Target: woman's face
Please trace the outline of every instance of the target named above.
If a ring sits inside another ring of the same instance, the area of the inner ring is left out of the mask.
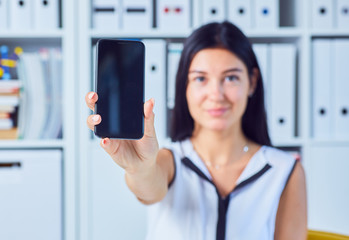
[[[186,93],[189,111],[194,121],[195,129],[199,129],[204,128],[219,131],[229,130],[236,127],[241,127],[241,120],[246,108],[249,94],[253,94],[253,88],[250,83],[249,75],[245,64],[234,54],[226,49],[218,48],[212,48],[199,51],[194,57],[189,68],[188,79],[188,83]],[[254,86],[257,78],[253,76],[251,79]]]

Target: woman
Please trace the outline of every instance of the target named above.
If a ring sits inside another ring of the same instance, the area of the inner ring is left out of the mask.
[[[194,31],[185,42],[176,79],[176,94],[171,133],[172,145],[168,148],[159,150],[154,128],[153,99],[144,103],[145,133],[143,138],[137,141],[102,139],[101,145],[118,165],[125,169],[126,184],[141,202],[149,205],[149,224],[148,239],[247,239],[306,239],[306,200],[304,171],[301,164],[285,153],[272,147],[268,135],[264,104],[263,85],[259,67],[249,41],[240,30],[230,22],[207,24]],[[92,110],[99,96],[92,92],[86,95],[87,104]],[[87,121],[90,129],[101,122],[101,117],[97,115],[90,115]]]

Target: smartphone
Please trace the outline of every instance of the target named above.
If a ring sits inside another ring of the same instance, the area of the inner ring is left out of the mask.
[[[99,114],[102,119],[101,123],[95,126],[94,132],[96,136],[103,138],[107,137],[111,138],[126,139],[139,139],[143,137],[144,131],[144,75],[145,53],[145,47],[142,41],[106,39],[101,39],[97,42],[96,49],[96,65],[95,88],[98,95],[98,100],[95,106],[95,114]]]

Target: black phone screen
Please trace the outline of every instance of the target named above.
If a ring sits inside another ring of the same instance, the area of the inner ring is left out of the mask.
[[[95,107],[96,114],[100,114],[102,119],[101,123],[95,126],[95,135],[102,137],[129,139],[138,139],[143,136],[144,122],[144,113],[143,109],[144,99],[144,65],[145,51],[144,44],[138,41],[102,39],[97,42],[96,91],[98,95],[98,100]]]

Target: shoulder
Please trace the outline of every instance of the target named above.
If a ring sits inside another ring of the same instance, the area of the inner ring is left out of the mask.
[[[282,150],[278,149],[274,147],[267,146],[263,146],[268,157],[270,157],[272,159],[294,159],[290,154]]]
[[[265,157],[270,164],[276,166],[287,166],[291,165],[292,166],[296,163],[296,159],[290,154],[286,152],[276,148],[267,146],[264,146]]]
[[[287,178],[285,180],[286,187],[290,185],[292,186],[297,185],[304,185],[305,181],[305,174],[304,169],[300,161],[295,159],[291,154],[273,147],[268,147],[264,146],[265,150],[265,156],[267,160],[272,166],[276,167],[280,170],[285,173]]]

